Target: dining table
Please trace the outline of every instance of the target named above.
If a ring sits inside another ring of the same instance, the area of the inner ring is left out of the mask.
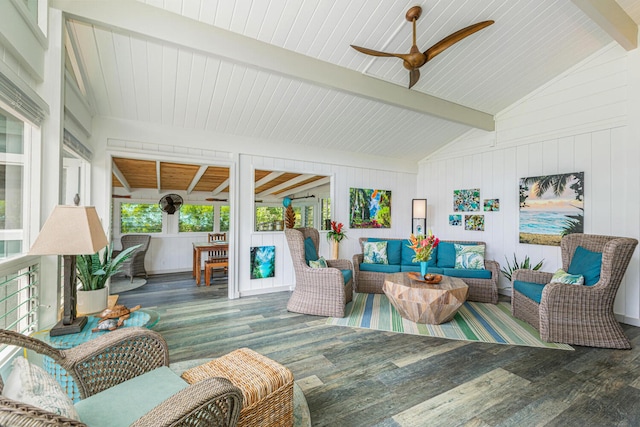
[[[223,250],[228,250],[229,245],[228,241],[213,241],[209,242],[193,242],[193,270],[192,275],[195,279],[198,286],[201,282],[201,264],[202,252],[218,251]]]

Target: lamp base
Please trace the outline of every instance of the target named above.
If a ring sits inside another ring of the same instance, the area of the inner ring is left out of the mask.
[[[78,333],[82,331],[83,327],[86,325],[88,318],[83,316],[74,319],[70,325],[64,325],[62,320],[57,323],[50,331],[50,336],[58,336]]]

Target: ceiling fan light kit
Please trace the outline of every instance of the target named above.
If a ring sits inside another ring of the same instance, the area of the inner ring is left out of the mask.
[[[409,70],[409,74],[410,80],[408,88],[412,87],[416,84],[420,77],[420,73],[419,68],[439,54],[456,43],[473,34],[493,24],[494,20],[483,21],[464,28],[453,33],[436,43],[424,52],[419,51],[416,42],[416,22],[421,15],[423,9],[419,6],[414,6],[409,9],[406,14],[406,20],[413,23],[413,43],[409,53],[405,54],[383,52],[353,45],[351,47],[360,52],[368,55],[382,57],[396,57],[402,59],[404,67]]]

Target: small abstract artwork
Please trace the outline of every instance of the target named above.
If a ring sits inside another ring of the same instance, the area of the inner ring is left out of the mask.
[[[275,246],[259,246],[259,247],[250,247],[250,264],[251,268],[250,273],[250,279],[257,279],[274,277],[275,273]]]
[[[455,212],[463,212],[480,211],[480,189],[465,189],[463,190],[454,190],[453,199],[453,206]]]
[[[519,226],[519,242],[523,243],[556,246],[560,246],[560,241],[563,235],[573,233],[582,233],[584,229],[584,172],[568,173],[533,177],[521,178],[519,184],[520,221]]]
[[[484,199],[484,211],[499,211],[500,209],[500,204],[499,199]]]
[[[484,215],[465,215],[465,230],[476,231],[485,231],[485,222]]]
[[[461,226],[462,224],[462,215],[456,214],[454,215],[449,215],[449,225],[452,226]]]
[[[386,190],[350,188],[349,192],[350,204],[350,228],[391,228],[391,191]]]

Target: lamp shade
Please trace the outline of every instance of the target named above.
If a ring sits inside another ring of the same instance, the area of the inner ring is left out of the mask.
[[[94,206],[71,206],[57,205],[45,223],[29,252],[29,255],[88,255],[96,253],[109,244]]]
[[[426,218],[427,200],[425,199],[413,199],[412,202],[413,202],[412,211],[412,217],[415,218],[424,219]]]

